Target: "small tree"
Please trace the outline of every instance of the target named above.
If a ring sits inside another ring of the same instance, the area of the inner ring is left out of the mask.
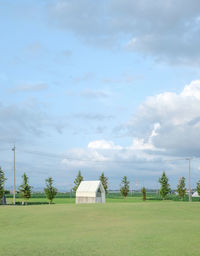
[[[129,190],[129,183],[131,183],[127,180],[127,176],[124,176],[121,183],[120,191],[123,197],[126,198],[128,194]]]
[[[53,181],[52,177],[50,177],[45,180],[46,182],[46,188],[44,190],[45,193],[48,200],[49,200],[49,204],[51,204],[57,193],[57,189],[54,187],[53,186]]]
[[[177,186],[177,190],[179,197],[183,198],[181,199],[184,200],[184,197],[186,193],[185,180],[184,176],[183,178],[182,176],[179,180],[179,182]]]
[[[200,179],[197,184],[197,192],[200,197]]]
[[[1,168],[0,166],[0,205],[4,196],[5,191],[4,186],[6,180],[3,170]]]
[[[74,193],[76,193],[76,191],[79,186],[81,182],[82,180],[83,182],[83,175],[82,177],[81,172],[79,169],[78,174],[74,181],[75,186],[73,188]]]
[[[144,202],[146,199],[146,188],[144,187],[142,187],[141,192],[142,192],[143,200]]]
[[[170,191],[170,186],[168,182],[168,179],[165,173],[166,172],[163,172],[161,177],[159,179],[159,183],[161,184],[160,195],[161,195],[163,200],[165,200],[167,195]]]
[[[108,192],[108,178],[106,177],[105,176],[103,172],[100,177],[99,178],[99,179],[101,182],[105,190],[106,195]]]
[[[22,180],[23,180],[21,185],[19,187],[19,191],[23,199],[25,199],[27,205],[27,202],[31,196],[31,191],[32,187],[28,184],[28,176],[24,173],[22,176]]]

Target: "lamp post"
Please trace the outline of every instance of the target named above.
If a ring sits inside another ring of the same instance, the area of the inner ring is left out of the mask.
[[[188,159],[188,165],[189,163],[188,169],[189,167],[189,174],[188,172],[189,178],[189,202],[193,201],[192,200],[191,195],[191,158],[186,158],[187,161]]]
[[[12,149],[14,155],[13,164],[13,204],[14,206],[16,202],[15,191],[15,149],[16,149],[14,144],[14,147]]]

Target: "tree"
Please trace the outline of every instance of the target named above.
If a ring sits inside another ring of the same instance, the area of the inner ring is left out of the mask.
[[[99,178],[99,179],[101,182],[104,188],[106,195],[108,192],[108,178],[106,177],[105,176],[103,172],[100,177]]]
[[[161,184],[160,195],[161,195],[163,200],[165,200],[167,195],[170,191],[170,186],[168,182],[168,179],[165,173],[166,172],[163,172],[161,177],[159,179],[159,183]]]
[[[0,205],[4,196],[5,191],[4,186],[6,180],[3,170],[1,168],[0,166]]]
[[[81,182],[82,180],[83,182],[83,175],[82,177],[81,172],[79,169],[78,174],[75,180],[74,181],[75,186],[73,188],[74,193],[76,193],[76,191],[78,188]]]
[[[197,184],[197,192],[200,197],[200,179]]]
[[[23,182],[22,180],[22,184],[19,187],[19,191],[23,199],[24,198],[25,200],[27,205],[27,202],[31,196],[31,191],[32,187],[28,184],[28,176],[24,173],[22,176]]]
[[[124,176],[121,183],[120,191],[123,197],[126,198],[128,194],[129,190],[129,183],[131,183],[127,180],[127,176]]]
[[[45,180],[46,184],[46,188],[44,190],[45,193],[48,200],[49,200],[49,204],[51,204],[57,193],[57,189],[54,187],[53,186],[53,181],[52,177],[50,177]]]
[[[142,192],[143,200],[144,202],[146,199],[146,188],[144,187],[142,187],[141,192]]]
[[[183,178],[182,176],[179,180],[177,187],[177,191],[180,198],[181,197],[184,201],[184,197],[186,193],[185,180],[184,176]]]

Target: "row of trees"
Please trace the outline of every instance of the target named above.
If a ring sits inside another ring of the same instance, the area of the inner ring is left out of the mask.
[[[162,196],[163,200],[165,200],[167,195],[171,192],[171,191],[167,176],[166,175],[164,171],[162,175],[159,179],[159,183],[161,184],[160,195]],[[180,198],[184,199],[185,196],[187,191],[185,181],[185,177],[180,177],[179,182],[178,180],[177,190],[176,190]],[[196,189],[199,196],[200,196],[200,180],[197,184]]]
[[[163,200],[165,200],[167,195],[171,192],[170,186],[168,178],[165,173],[166,172],[163,172],[161,177],[158,180],[161,186],[159,191],[161,196]],[[178,190],[176,190],[180,198],[184,199],[185,196],[187,191],[185,181],[185,177],[181,177],[178,182],[177,189]],[[129,184],[130,182],[128,181],[126,176],[124,176],[122,180],[121,187],[120,192],[121,190],[121,193],[124,197],[125,198],[127,197],[129,190]],[[142,192],[143,200],[146,200],[146,188],[144,187],[142,187],[141,192]],[[198,195],[200,196],[200,181],[198,182],[196,187]]]
[[[171,192],[170,185],[168,179],[168,178],[165,173],[166,172],[163,172],[161,177],[158,180],[161,186],[160,191],[159,191],[161,196],[163,200],[165,200],[167,195]],[[120,186],[120,191],[123,197],[125,198],[127,197],[130,190],[129,185],[131,184],[130,183],[127,178],[127,176],[124,176],[122,179]],[[186,193],[187,190],[186,189],[185,178],[183,177],[182,176],[179,180],[177,187],[177,190],[176,190],[180,198],[184,199],[184,197]],[[75,193],[79,185],[83,180],[83,176],[81,175],[81,171],[79,171],[77,176],[74,182],[75,186],[74,185],[73,190]],[[102,183],[107,195],[108,189],[108,178],[106,178],[103,172],[99,178]],[[146,188],[144,187],[142,187],[141,192],[142,192],[143,200],[146,200]],[[197,184],[197,191],[200,196],[200,180]]]
[[[19,187],[19,191],[26,204],[28,200],[31,196],[32,188],[33,187],[29,185],[28,179],[29,180],[28,176],[24,173],[22,177],[22,183]],[[161,176],[158,180],[161,186],[160,191],[159,191],[162,198],[165,201],[166,197],[170,192],[171,191],[169,181],[164,171]],[[49,201],[51,204],[56,195],[58,190],[53,186],[53,181],[52,177],[50,177],[45,180],[46,186],[44,189],[46,196]],[[120,186],[120,192],[125,199],[128,195],[129,191],[129,186],[130,182],[128,180],[126,175],[122,179]],[[177,187],[177,192],[180,198],[184,199],[184,197],[186,193],[186,189],[185,178],[181,177],[179,180]],[[0,166],[0,202],[1,202],[5,192],[4,186],[6,179],[3,171]],[[73,192],[75,193],[78,187],[83,179],[83,177],[80,170],[79,170],[74,182]],[[108,193],[108,178],[102,173],[99,178],[105,190],[106,194]],[[141,193],[142,191],[143,200],[146,200],[146,188],[142,186]],[[196,188],[199,195],[200,195],[200,181],[199,181]]]
[[[30,199],[32,190],[32,186],[29,185],[29,180],[28,176],[24,173],[22,176],[22,183],[19,187],[19,192],[24,200],[27,205],[28,200]],[[48,200],[49,200],[49,203],[53,203],[52,202],[57,193],[57,189],[53,186],[53,181],[52,177],[50,177],[45,180],[46,184],[46,186],[44,189],[44,191]],[[6,180],[5,175],[1,167],[0,168],[0,204],[1,202],[5,192],[5,187],[4,189],[5,182]]]
[[[163,200],[165,200],[167,195],[171,192],[170,186],[168,178],[165,173],[164,171],[162,174],[162,175],[158,180],[161,186],[160,191],[159,191],[161,196]],[[185,177],[181,177],[178,182],[177,189],[178,190],[176,190],[180,198],[184,199],[185,196],[187,191],[185,181]],[[126,198],[129,192],[129,186],[130,182],[128,181],[126,176],[124,176],[121,183],[121,187],[120,190],[123,197]],[[141,192],[142,192],[143,200],[146,200],[146,188],[144,187],[142,187]],[[200,179],[197,183],[196,189],[199,196],[200,196]]]
[[[19,187],[19,192],[21,196],[24,200],[27,205],[28,200],[30,199],[32,190],[32,186],[29,185],[29,179],[25,172],[22,176],[22,183]],[[56,195],[58,190],[53,186],[53,181],[52,177],[50,177],[45,180],[46,186],[44,189],[44,191],[48,200],[49,200],[49,203],[52,203]],[[0,204],[1,202],[5,192],[4,186],[6,179],[3,171],[0,166]],[[74,185],[73,189],[74,193],[75,193],[78,187],[83,179],[83,175],[82,177],[81,172],[79,169],[78,174],[74,181]],[[103,185],[105,190],[106,194],[108,193],[108,178],[106,178],[103,172],[99,178]]]
[[[32,186],[30,186],[28,182],[28,178],[26,174],[24,173],[22,176],[22,183],[19,187],[19,191],[23,199],[24,199],[26,204],[27,204],[28,200],[30,199],[32,190]],[[52,177],[50,177],[45,180],[46,186],[44,189],[44,191],[48,200],[49,200],[49,204],[51,204],[57,193],[57,189],[53,186],[53,181]]]

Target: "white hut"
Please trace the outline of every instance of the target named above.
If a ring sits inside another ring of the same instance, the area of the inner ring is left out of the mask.
[[[105,191],[101,181],[82,181],[79,186],[76,192],[76,203],[105,203]]]
[[[193,197],[200,197],[197,191],[193,193],[192,196]]]

